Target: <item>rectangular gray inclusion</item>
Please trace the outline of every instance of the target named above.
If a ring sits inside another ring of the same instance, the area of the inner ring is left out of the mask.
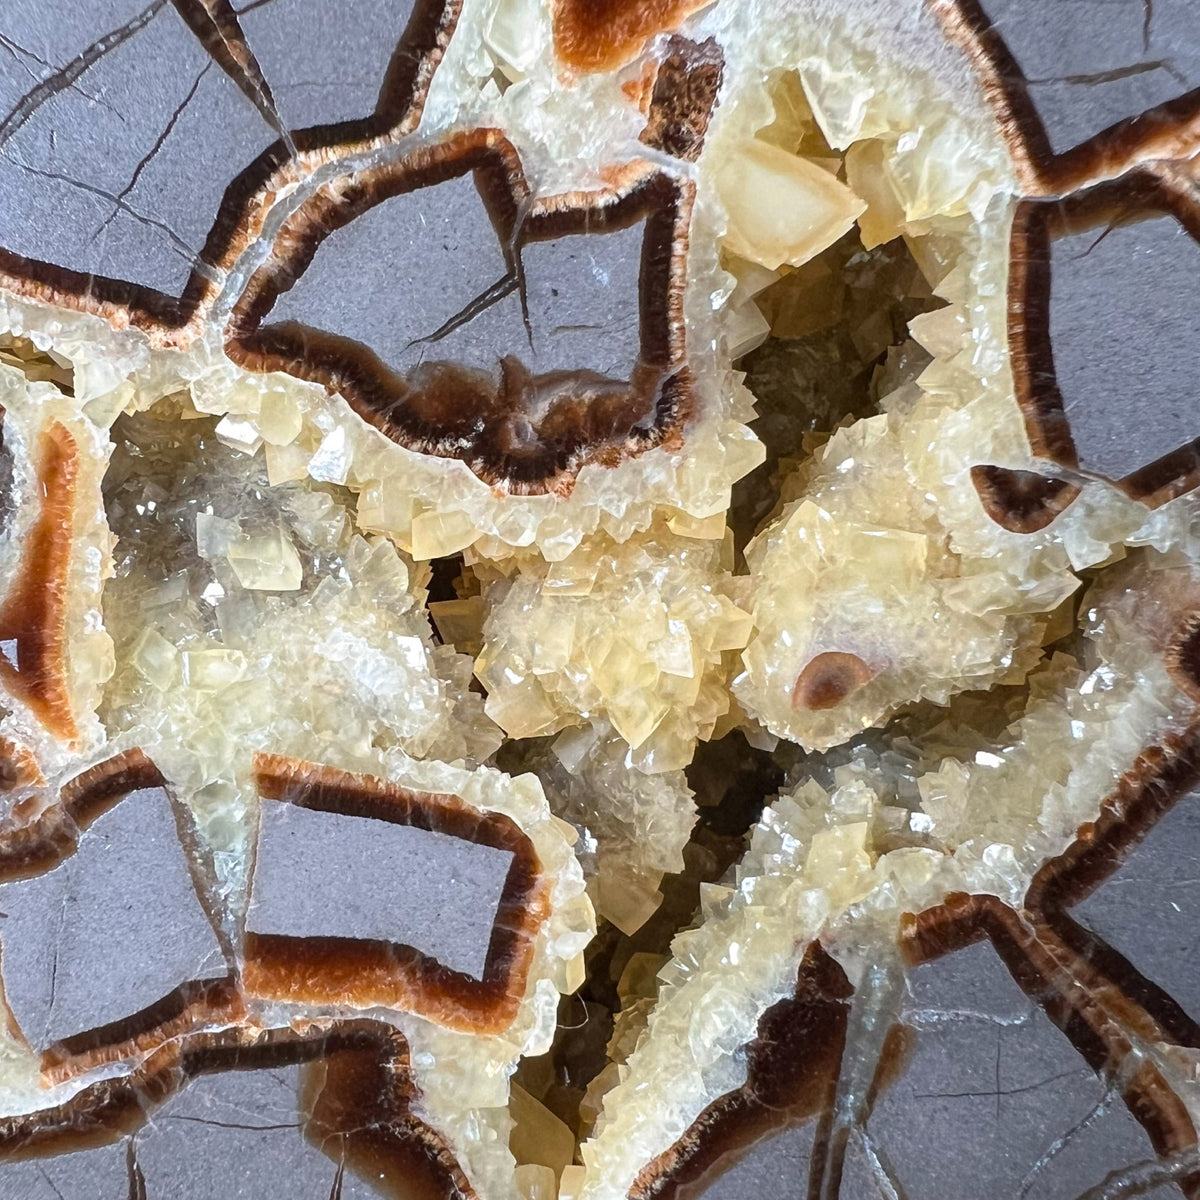
[[[302,808],[287,802],[263,799],[249,910],[246,921],[247,933],[305,938],[323,937],[382,941],[408,946],[456,971],[481,980],[494,924],[513,853],[414,826]]]
[[[1031,96],[1053,151],[1059,154],[1110,126],[1184,94],[1200,84],[1200,45],[1195,0],[1116,0],[983,0],[982,7],[1003,37],[1028,82]]]
[[[503,355],[520,351],[527,342],[518,301],[485,310],[485,317],[466,322],[451,340],[424,341],[509,273],[503,250],[471,173],[384,200],[328,236],[320,245],[309,267],[271,310],[270,321],[294,320],[366,344],[396,372],[403,374],[424,361],[452,360],[462,366],[493,370]]]
[[[1190,442],[1200,431],[1196,417],[1196,382],[1200,360],[1200,245],[1169,215],[1127,225],[1089,230],[1052,241],[1050,329],[1057,380],[1082,467],[1117,479]]]
[[[39,1052],[61,1040],[129,1018],[161,1000],[186,982],[218,979],[230,974],[220,944],[196,893],[167,793],[160,787],[132,791],[86,830],[75,853],[47,873],[0,886],[0,964],[7,1003],[25,1039]]]

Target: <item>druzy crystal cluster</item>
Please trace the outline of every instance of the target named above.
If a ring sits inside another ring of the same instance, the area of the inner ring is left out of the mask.
[[[0,1200],[167,1200],[238,1195],[346,1200],[1114,1199],[1200,1195],[1200,789],[1200,168],[1200,17],[1185,0],[73,0],[0,7]]]

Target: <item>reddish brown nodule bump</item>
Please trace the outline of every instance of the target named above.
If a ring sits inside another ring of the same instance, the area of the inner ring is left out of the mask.
[[[874,678],[875,672],[858,656],[848,652],[828,651],[819,654],[809,661],[799,674],[792,695],[793,706],[804,711],[823,711],[837,706]]]
[[[711,0],[556,0],[553,13],[554,50],[562,63],[581,71],[612,70],[634,59],[654,35],[677,27],[688,16]]]
[[[1081,489],[1077,485],[1029,471],[1015,470],[989,465],[976,465],[971,468],[971,479],[986,513],[995,523],[1014,533],[1033,533],[1045,528],[1078,497]]]
[[[476,1194],[444,1139],[410,1111],[421,1097],[409,1074],[408,1049],[400,1034],[391,1033],[395,1045],[389,1058],[372,1045],[348,1046],[313,1062],[305,1071],[301,1109],[306,1114],[305,1137],[364,1178],[375,1180],[381,1193],[420,1200],[473,1199]]]
[[[75,742],[78,734],[69,696],[64,625],[79,463],[76,441],[67,428],[55,420],[41,435],[37,478],[42,500],[41,509],[25,539],[17,576],[0,610],[0,678],[17,698],[26,703],[46,729],[62,741]]]
[[[322,812],[367,818],[434,831],[510,853],[512,857],[494,919],[481,979],[448,967],[415,948],[397,942],[349,936],[295,936],[274,932],[246,932],[242,981],[248,994],[282,1002],[327,1005],[380,1006],[417,1012],[454,1030],[496,1034],[510,1025],[524,996],[536,935],[549,913],[549,885],[531,841],[508,816],[476,809],[456,796],[412,791],[388,781],[273,755],[257,754],[254,769],[259,796]]]
[[[716,105],[724,70],[724,56],[718,43],[713,39],[698,43],[676,35],[669,40],[666,55],[659,66],[653,89],[647,123],[639,139],[643,143],[685,161],[697,161],[702,149],[709,122]]]

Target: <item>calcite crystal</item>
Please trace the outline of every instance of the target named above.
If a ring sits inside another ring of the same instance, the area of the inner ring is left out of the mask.
[[[1195,860],[1200,843],[1200,406],[1196,403],[1200,19],[1185,0],[530,0],[74,0],[54,8],[19,0],[0,11],[0,1094],[0,1200],[289,1195],[324,1200],[685,1200],[1200,1197],[1200,1021]]]

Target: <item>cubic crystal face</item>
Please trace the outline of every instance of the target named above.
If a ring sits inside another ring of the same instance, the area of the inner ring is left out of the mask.
[[[0,16],[0,994],[0,1200],[249,1195],[440,1200],[720,1200],[738,1197],[1191,1197],[1200,1193],[1200,1030],[1192,927],[1200,768],[1200,412],[1196,400],[1200,21],[1184,1],[862,0],[403,0],[74,1],[53,11],[19,0]]]

